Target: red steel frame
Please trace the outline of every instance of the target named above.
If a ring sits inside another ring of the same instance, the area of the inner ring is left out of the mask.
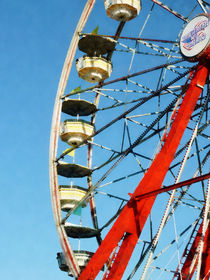
[[[204,238],[204,246],[202,254],[202,265],[200,275],[200,279],[209,279],[210,273],[210,223],[209,223],[204,237],[202,237],[202,232],[203,224],[202,222],[199,229],[191,247],[188,253],[185,250],[184,255],[188,255],[187,256],[181,270],[181,273],[182,277],[180,276],[176,279],[179,280],[191,280],[194,274],[198,260],[198,254],[197,249],[201,240],[201,238]]]
[[[181,139],[189,121],[190,117],[194,110],[195,106],[205,84],[208,73],[208,67],[202,64],[198,64],[181,105],[179,109],[163,146],[159,153],[154,160],[133,194],[107,235],[91,259],[86,267],[80,275],[78,280],[86,280],[95,279],[103,266],[109,259],[112,253],[119,243],[121,241],[118,252],[113,262],[106,279],[121,280],[130,258],[155,201],[157,194],[140,200],[134,199],[137,197],[149,192],[160,189],[167,172],[173,159]]]
[[[210,277],[210,223],[209,223],[205,234],[204,241],[204,246],[202,254],[202,263],[200,275],[200,278],[204,280],[208,280]]]

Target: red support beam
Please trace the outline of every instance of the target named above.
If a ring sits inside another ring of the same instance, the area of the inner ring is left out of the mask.
[[[137,201],[133,198],[147,192],[149,192],[160,189],[167,172],[173,159],[181,139],[189,121],[191,115],[194,110],[195,106],[204,86],[208,72],[207,67],[199,64],[189,85],[184,98],[175,118],[169,133],[161,150],[154,160],[133,194],[133,195],[117,219],[109,232],[91,259],[86,267],[80,275],[78,280],[88,280],[95,279],[103,266],[108,260],[111,254],[121,240],[122,240],[122,244],[107,278],[108,279],[120,280],[122,277],[139,237],[141,232],[150,213],[156,197],[157,195]]]
[[[210,222],[208,225],[205,235],[205,237],[202,237],[202,234],[203,222],[200,226],[196,236],[188,253],[187,249],[185,249],[183,256],[187,255],[187,256],[181,270],[181,275],[176,279],[179,280],[191,280],[193,276],[197,266],[198,260],[198,253],[197,251],[201,238],[204,238],[204,245],[202,255],[202,263],[199,280],[200,279],[205,280],[209,279],[210,271]]]
[[[200,279],[206,280],[210,279],[210,223],[209,223],[205,234],[204,241],[204,246],[202,256],[202,264],[200,274]]]
[[[122,276],[132,254],[133,250],[135,247],[138,240],[138,235],[134,234],[126,233],[123,239],[123,241],[119,251],[115,260],[106,279],[122,279]]]
[[[180,182],[176,184],[171,185],[166,187],[161,188],[160,190],[156,190],[149,192],[143,194],[135,197],[132,199],[138,200],[146,198],[162,193],[170,191],[176,189],[184,187],[184,186],[193,184],[207,179],[210,178],[210,173],[208,173],[203,175],[202,175],[191,179]]]

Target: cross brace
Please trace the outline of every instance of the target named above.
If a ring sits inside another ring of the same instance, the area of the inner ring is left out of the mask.
[[[139,200],[147,198],[158,194],[170,191],[176,189],[184,187],[184,186],[193,184],[207,179],[210,178],[210,173],[209,173],[202,175],[195,178],[194,178],[180,182],[176,184],[171,185],[166,187],[164,187],[158,190],[156,190],[149,192],[143,194],[138,196],[133,197],[134,200]]]
[[[121,279],[140,235],[155,201],[156,195],[136,201],[134,197],[142,195],[144,193],[160,189],[167,172],[173,159],[178,146],[192,114],[198,99],[202,91],[202,87],[204,87],[208,72],[208,70],[206,66],[198,64],[190,84],[189,85],[180,107],[178,111],[168,135],[161,150],[152,163],[150,167],[137,187],[130,200],[126,205],[103,241],[91,259],[86,267],[79,276],[78,280],[91,280],[95,279],[101,269],[108,260],[120,241],[122,241],[120,248],[107,277],[108,280],[112,279],[117,280]]]

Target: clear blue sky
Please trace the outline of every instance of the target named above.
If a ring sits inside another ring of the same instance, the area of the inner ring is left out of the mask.
[[[60,248],[52,214],[49,187],[48,156],[51,121],[55,96],[62,68],[71,37],[85,1],[77,0],[0,0],[0,91],[1,101],[0,106],[1,131],[0,168],[1,172],[0,181],[0,220],[1,224],[0,231],[0,261],[1,279],[8,280],[47,280],[58,280],[69,278],[57,268],[56,253]],[[92,21],[88,31],[92,31],[98,23],[97,19]],[[185,7],[176,7],[185,14],[188,9],[186,3]],[[167,29],[168,39],[177,38],[171,35],[171,29]],[[174,32],[178,31],[181,25],[175,27]],[[129,34],[133,33],[126,30]]]
[[[53,279],[58,280],[68,278],[57,268],[56,253],[60,249],[52,215],[49,187],[48,156],[51,120],[55,96],[63,64],[73,30],[77,21],[74,16],[75,8],[69,4],[75,1],[23,0],[18,1],[10,0],[1,0],[0,5],[0,78],[1,107],[0,111],[1,119],[0,180],[0,195],[1,199],[0,208],[0,221],[1,225],[0,234],[0,261],[1,279],[9,280],[16,279],[21,280],[32,279],[36,280]]]

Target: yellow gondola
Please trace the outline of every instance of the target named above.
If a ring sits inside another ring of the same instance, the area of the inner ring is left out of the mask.
[[[72,146],[75,146],[81,143],[82,142],[94,133],[94,126],[92,125],[88,122],[84,120],[66,120],[61,124],[60,139],[65,142]]]
[[[87,191],[86,189],[78,186],[72,186],[63,185],[59,186],[60,201],[61,205],[61,209],[64,211],[68,211],[72,209],[82,198],[86,195]],[[86,207],[88,202],[86,201],[85,201],[81,204],[83,208]]]
[[[91,83],[96,83],[101,82],[109,77],[110,77],[112,70],[112,64],[110,61],[103,57],[99,57],[95,56],[91,57],[87,56],[83,56],[76,61],[76,66],[78,73],[79,77]]]

